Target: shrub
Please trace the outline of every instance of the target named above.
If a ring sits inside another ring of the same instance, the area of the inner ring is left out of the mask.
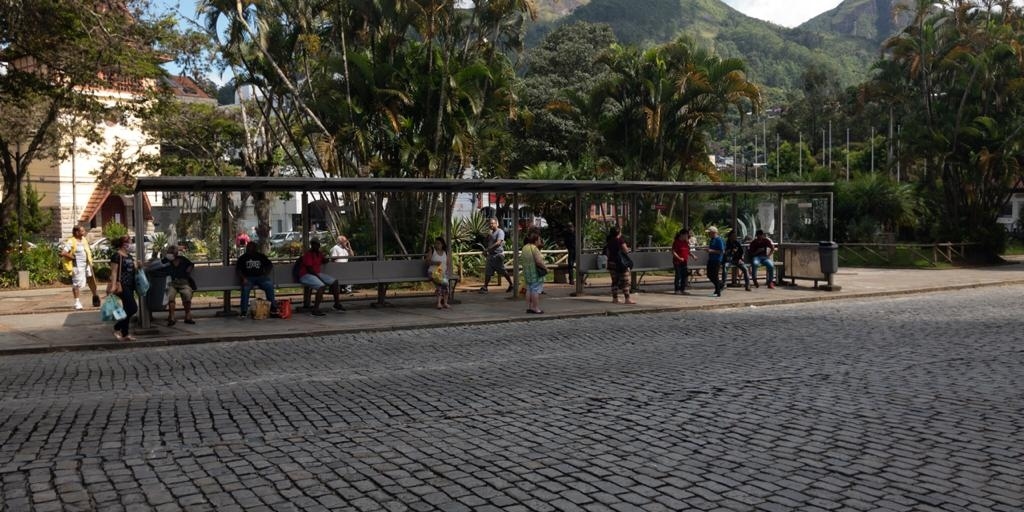
[[[62,278],[64,273],[61,267],[59,255],[54,248],[47,246],[37,246],[31,249],[27,248],[11,253],[11,261],[15,270],[4,272],[0,282],[4,287],[17,286],[17,271],[28,271],[31,283],[37,286],[46,286],[58,283]]]

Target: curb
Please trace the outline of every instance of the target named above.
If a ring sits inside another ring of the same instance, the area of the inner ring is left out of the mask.
[[[623,308],[592,312],[566,313],[537,316],[514,317],[497,321],[493,319],[430,322],[418,325],[327,329],[306,333],[315,336],[328,336],[346,334],[391,332],[439,328],[502,324],[514,324],[538,321],[573,319],[601,316],[617,316],[694,311],[702,311],[787,305],[825,301],[853,300],[878,297],[892,297],[1024,284],[1024,278],[1010,281],[937,286],[913,289],[854,293],[843,295],[829,295],[760,301],[745,301],[684,306],[651,307],[640,309]],[[105,342],[68,346],[32,347],[8,349],[0,349],[0,357],[22,355],[87,351],[124,350],[221,343],[254,342],[287,339],[291,336],[279,334],[266,335],[218,336],[171,338],[131,342]]]

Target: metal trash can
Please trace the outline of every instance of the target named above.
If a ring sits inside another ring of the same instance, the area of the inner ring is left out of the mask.
[[[839,263],[838,256],[838,244],[831,241],[820,241],[818,244],[820,267],[821,272],[826,275],[835,274],[838,270]]]

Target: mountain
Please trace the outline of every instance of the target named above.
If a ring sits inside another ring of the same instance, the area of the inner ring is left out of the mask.
[[[587,2],[577,0],[578,6],[563,17],[533,25],[527,37],[528,45],[534,44],[558,24],[582,21],[609,24],[622,44],[645,45],[666,43],[684,34],[702,46],[710,47],[723,57],[738,57],[745,61],[751,78],[779,94],[800,87],[800,76],[808,69],[824,69],[844,86],[864,81],[872,62],[878,57],[879,34],[892,32],[877,20],[879,9],[886,11],[885,5],[897,0],[847,0],[836,8],[794,29],[789,29],[744,15],[719,0],[591,0]],[[535,0],[541,10],[562,6],[563,0]],[[864,24],[871,24],[874,29],[870,38]],[[844,31],[826,27],[834,27],[851,27]],[[859,30],[864,36],[854,35]]]
[[[798,28],[804,30],[822,33],[829,33],[867,40],[879,45],[886,39],[895,34],[910,21],[911,15],[905,11],[895,11],[896,6],[905,7],[911,4],[911,0],[846,0],[838,6],[807,21]]]

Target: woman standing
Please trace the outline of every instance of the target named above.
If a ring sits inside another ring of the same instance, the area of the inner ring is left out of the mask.
[[[544,313],[540,308],[540,298],[543,291],[544,276],[548,272],[539,246],[540,242],[540,236],[538,230],[530,230],[526,236],[524,246],[520,254],[520,263],[523,269],[527,304],[527,313],[539,314]]]
[[[677,232],[672,245],[672,249],[673,263],[675,272],[674,281],[674,293],[679,294],[688,295],[689,293],[685,291],[688,279],[688,262],[690,255],[690,242],[689,244],[690,233],[688,229],[683,228]]]
[[[451,260],[445,240],[441,237],[436,237],[432,246],[425,255],[425,259],[428,263],[428,274],[434,281],[435,287],[436,309],[449,309],[449,277],[452,273]]]
[[[618,296],[618,292],[621,291],[624,297],[625,304],[635,304],[635,301],[630,299],[630,285],[631,275],[629,267],[622,265],[620,254],[629,254],[630,250],[622,237],[621,232],[619,227],[613,226],[608,234],[604,250],[608,260],[608,269],[612,279],[611,285],[612,291],[613,303],[619,303]]]
[[[110,266],[111,270],[110,279],[106,291],[107,295],[114,294],[120,298],[126,315],[124,319],[117,321],[114,325],[114,337],[119,341],[135,341],[135,338],[129,335],[129,323],[133,315],[137,313],[138,307],[135,298],[136,274],[136,268],[134,260],[129,251],[130,236],[123,236],[117,239],[116,250],[111,257]]]

